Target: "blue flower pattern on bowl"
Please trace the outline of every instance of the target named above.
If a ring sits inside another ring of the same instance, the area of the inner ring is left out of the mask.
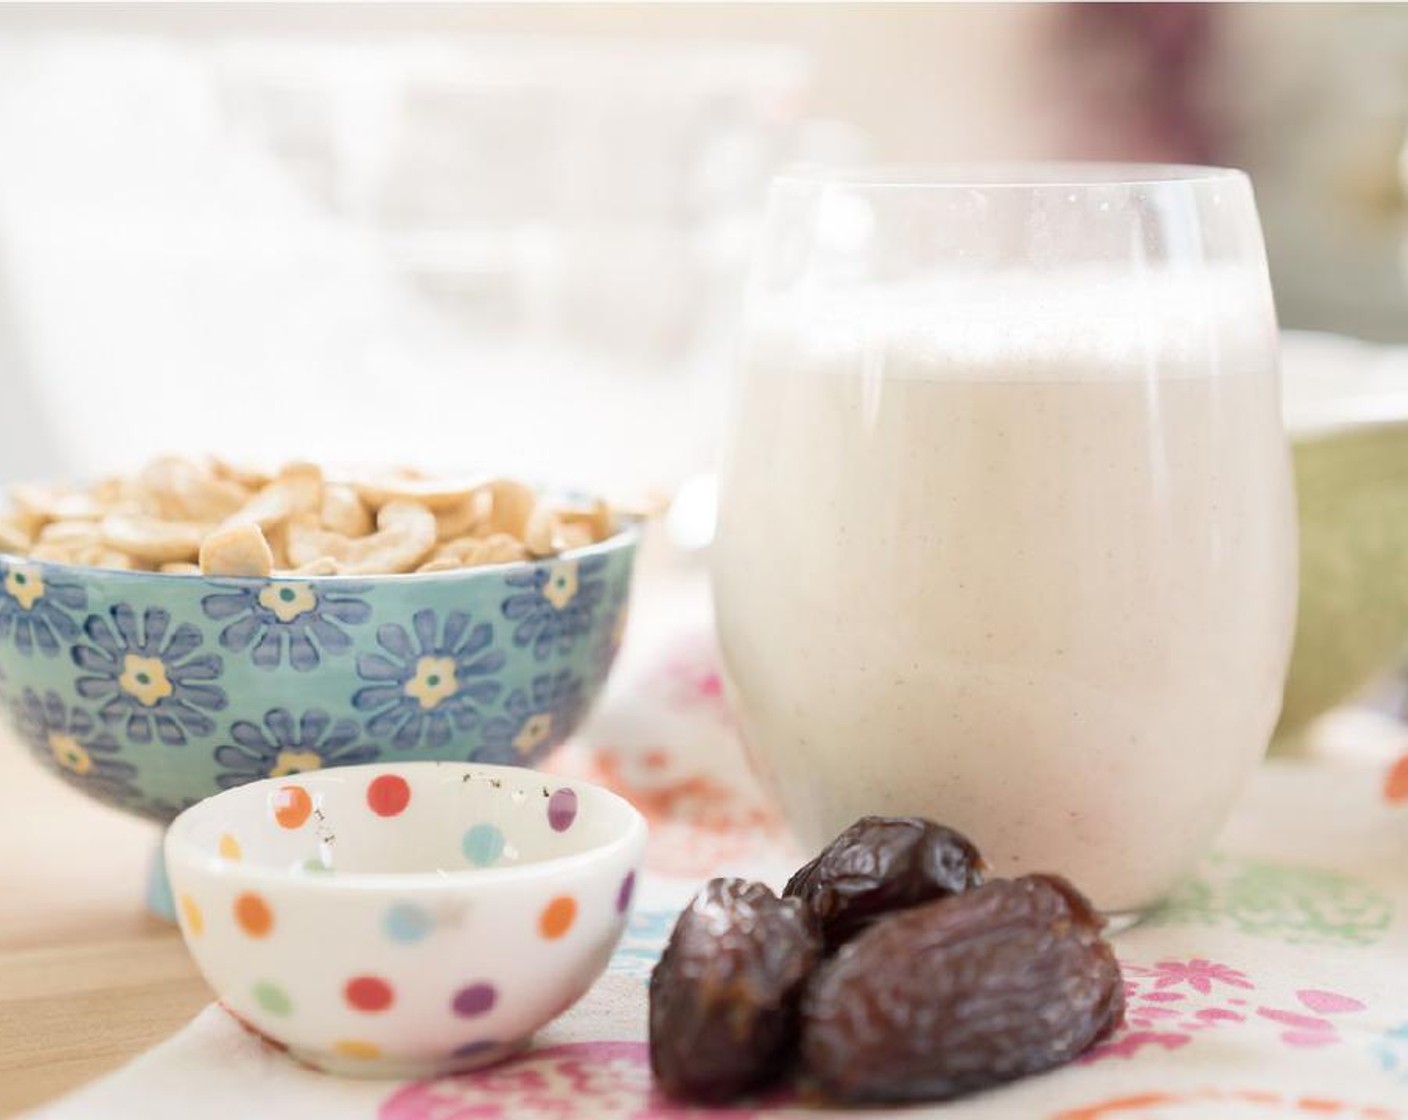
[[[404,577],[247,580],[93,570],[0,556],[0,712],[49,768],[95,798],[161,822],[224,788],[275,773],[364,762],[379,757],[478,759],[535,765],[575,730],[602,685],[617,647],[636,540],[629,533],[574,555],[475,571]],[[55,752],[50,733],[76,743],[65,763]]]
[[[355,721],[348,719],[335,720],[322,709],[308,709],[297,721],[287,708],[275,708],[266,713],[262,726],[243,719],[232,724],[230,736],[234,743],[220,745],[215,752],[215,760],[223,769],[216,779],[220,787],[226,789],[260,779],[285,776],[326,767],[376,762],[381,753],[377,747],[361,743],[362,729]]]
[[[606,600],[605,617],[595,631],[591,660],[592,669],[601,680],[605,679],[620,650],[629,620],[628,600],[630,572],[615,581]]]
[[[594,611],[606,594],[606,581],[602,578],[607,558],[598,555],[579,559],[566,559],[506,577],[506,583],[516,590],[507,597],[502,606],[503,617],[517,624],[513,631],[513,641],[517,646],[531,648],[537,660],[545,660],[554,650],[564,654],[593,629]]]
[[[166,745],[184,745],[191,736],[206,737],[216,729],[211,714],[227,707],[225,691],[210,683],[220,677],[222,665],[219,655],[197,653],[204,640],[200,630],[186,622],[171,629],[170,613],[161,607],[147,607],[140,620],[131,606],[119,603],[110,610],[111,623],[100,614],[89,615],[83,630],[93,645],[74,645],[72,652],[73,663],[90,675],[78,677],[74,686],[83,699],[104,701],[99,713],[106,724],[120,724],[132,743],[147,744],[155,737]]]
[[[101,801],[121,807],[130,807],[141,797],[140,791],[133,782],[138,773],[137,767],[119,757],[122,749],[113,735],[102,729],[92,715],[80,708],[68,708],[56,692],[47,690],[42,697],[33,689],[27,687],[14,705],[14,717],[21,736],[36,756],[65,780]]]
[[[570,729],[576,726],[583,709],[583,682],[566,670],[536,676],[528,687],[511,690],[503,706],[503,714],[486,721],[482,729],[483,747],[472,755],[472,761],[525,765],[534,762],[563,740]]]
[[[219,634],[220,647],[235,654],[249,650],[252,663],[262,669],[276,670],[287,654],[288,663],[298,672],[309,672],[319,667],[324,656],[345,655],[355,643],[344,627],[364,625],[372,616],[371,606],[361,596],[369,587],[365,584],[341,585],[335,590],[321,590],[311,581],[275,580],[260,586],[245,586],[204,596],[201,606],[206,616],[215,622],[229,620]]]
[[[507,661],[503,652],[493,648],[493,626],[485,621],[472,625],[470,615],[457,611],[447,613],[442,627],[434,610],[417,610],[412,619],[414,636],[399,624],[385,624],[377,630],[377,641],[385,654],[362,654],[357,661],[358,676],[371,683],[354,694],[353,705],[360,711],[370,713],[365,728],[371,737],[390,741],[395,748],[406,751],[424,742],[435,748],[447,746],[456,732],[471,733],[479,723],[481,706],[494,702],[503,688],[493,677]]]
[[[68,612],[87,610],[87,595],[82,587],[67,581],[46,576],[41,566],[0,561],[0,643],[12,639],[16,649],[22,656],[31,657],[36,647],[47,657],[59,656],[62,644],[71,643],[79,634],[79,625]]]

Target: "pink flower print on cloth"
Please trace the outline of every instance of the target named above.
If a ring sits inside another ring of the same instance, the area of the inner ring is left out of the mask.
[[[763,1114],[753,1107],[697,1109],[661,1098],[653,1086],[646,1043],[630,1041],[597,1041],[562,1045],[528,1052],[487,1070],[437,1080],[412,1083],[396,1091],[381,1104],[377,1120],[517,1120],[528,1117],[612,1116],[627,1120],[748,1120]]]
[[[1211,994],[1215,986],[1249,989],[1255,987],[1243,973],[1231,967],[1196,957],[1187,961],[1168,960],[1160,962],[1153,967],[1154,976],[1153,987],[1158,991],[1185,986],[1204,995]]]
[[[1365,1004],[1352,998],[1332,992],[1315,989],[1302,989],[1293,993],[1302,1010],[1259,1007],[1256,1014],[1282,1028],[1279,1039],[1288,1045],[1302,1047],[1320,1047],[1333,1045],[1343,1041],[1332,1017],[1360,1012],[1366,1009]]]
[[[1365,1011],[1365,1004],[1350,996],[1322,989],[1304,988],[1280,997],[1263,996],[1260,985],[1244,971],[1200,957],[1185,960],[1162,960],[1151,966],[1123,964],[1127,1008],[1125,1027],[1110,1039],[1091,1050],[1081,1061],[1094,1062],[1115,1058],[1132,1059],[1145,1049],[1177,1050],[1193,1042],[1199,1033],[1218,1028],[1262,1032],[1271,1027],[1285,1046],[1318,1047],[1339,1044],[1342,1040],[1334,1018]]]
[[[670,709],[681,714],[700,714],[709,716],[725,726],[733,726],[733,715],[727,704],[720,653],[712,635],[699,635],[679,642],[664,659],[661,673],[662,692]]]
[[[689,877],[706,876],[725,863],[752,858],[775,850],[785,837],[780,818],[751,783],[723,781],[682,755],[657,747],[601,747],[594,750],[568,748],[554,757],[546,769],[562,776],[582,779],[602,785],[630,801],[648,820],[652,837],[647,854],[647,868],[658,873]]]

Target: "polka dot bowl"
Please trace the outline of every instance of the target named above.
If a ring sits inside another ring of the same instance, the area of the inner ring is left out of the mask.
[[[563,781],[520,768],[459,763],[415,762],[356,766],[252,783],[221,794],[182,813],[168,829],[164,849],[183,936],[198,966],[229,1012],[303,1063],[328,1072],[365,1077],[427,1077],[483,1066],[508,1055],[583,995],[604,969],[625,926],[646,840],[645,821],[623,798],[588,783]]]
[[[8,714],[17,736],[50,771],[94,799],[163,823],[196,801],[249,781],[332,766],[424,759],[536,765],[577,727],[605,682],[622,633],[638,533],[630,526],[604,542],[553,559],[420,575],[253,580],[102,570],[35,562],[0,554],[0,718]]]

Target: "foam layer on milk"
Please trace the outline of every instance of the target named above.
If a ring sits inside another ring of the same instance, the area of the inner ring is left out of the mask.
[[[1275,320],[1264,272],[1227,267],[1180,274],[1152,271],[1136,276],[1089,270],[1048,273],[965,274],[955,271],[909,283],[817,291],[803,284],[781,296],[755,294],[749,317],[748,367],[752,373],[808,371],[908,380],[1096,381],[1198,378],[1272,372],[1275,367]]]

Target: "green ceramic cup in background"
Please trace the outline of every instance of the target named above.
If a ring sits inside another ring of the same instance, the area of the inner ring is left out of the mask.
[[[1285,394],[1300,515],[1300,591],[1298,625],[1276,744],[1283,750],[1314,718],[1353,697],[1408,648],[1408,359],[1342,339],[1292,334],[1287,341]]]

